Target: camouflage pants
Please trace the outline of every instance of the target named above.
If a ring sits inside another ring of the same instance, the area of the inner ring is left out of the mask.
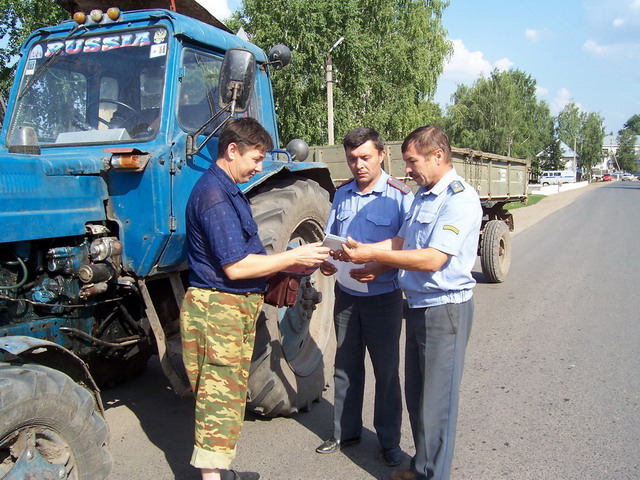
[[[183,359],[186,371],[195,395],[195,443],[191,464],[198,468],[228,468],[235,455],[236,445],[239,437],[245,411],[248,378],[255,337],[255,326],[262,307],[262,298],[260,294],[233,294],[191,287],[187,290],[180,313]]]

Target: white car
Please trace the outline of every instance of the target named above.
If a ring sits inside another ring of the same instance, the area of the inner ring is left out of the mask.
[[[633,181],[637,180],[637,177],[634,175],[630,173],[624,173],[621,178],[623,182],[624,181]]]

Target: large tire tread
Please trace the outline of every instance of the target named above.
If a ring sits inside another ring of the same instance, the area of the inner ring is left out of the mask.
[[[0,442],[7,438],[9,434],[25,427],[40,427],[51,430],[63,438],[72,452],[75,462],[74,471],[70,472],[79,480],[101,480],[107,478],[112,468],[112,460],[107,448],[108,429],[105,421],[95,408],[95,399],[87,389],[77,384],[64,373],[48,367],[34,364],[18,365],[0,363]],[[5,455],[5,450],[0,452]]]

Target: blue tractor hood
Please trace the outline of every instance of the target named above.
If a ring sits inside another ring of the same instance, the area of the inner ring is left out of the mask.
[[[105,184],[99,175],[84,175],[77,171],[73,174],[74,165],[61,158],[42,157],[34,155],[20,155],[0,153],[0,223],[3,229],[2,238],[3,242],[10,242],[84,234],[86,220],[99,221],[105,219],[104,202],[108,196]],[[78,164],[75,168],[84,170],[88,168],[85,160],[82,167]]]

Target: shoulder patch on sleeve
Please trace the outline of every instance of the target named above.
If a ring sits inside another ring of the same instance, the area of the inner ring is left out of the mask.
[[[450,225],[444,225],[443,228],[443,230],[447,230],[452,232],[456,234],[457,236],[459,233],[459,229],[454,226]]]
[[[354,181],[354,177],[343,182],[335,188],[338,189]]]
[[[460,192],[464,191],[465,187],[464,186],[459,180],[454,180],[449,186],[454,194],[460,193]]]
[[[393,187],[399,190],[405,195],[411,192],[411,187],[405,183],[396,178],[392,176],[390,176],[387,181],[388,184]]]

